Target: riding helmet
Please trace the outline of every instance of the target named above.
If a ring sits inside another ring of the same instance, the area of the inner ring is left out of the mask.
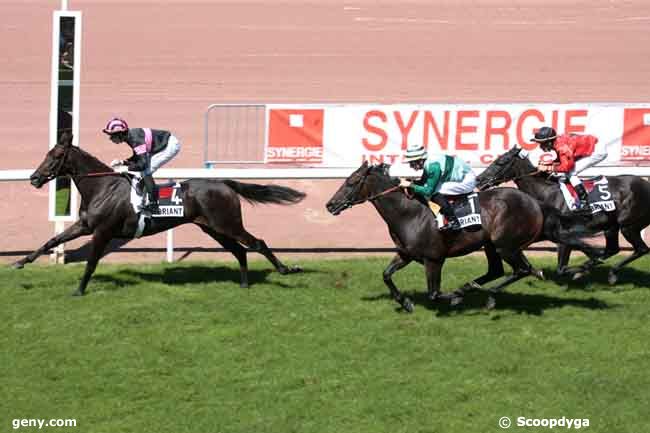
[[[531,140],[535,142],[542,143],[554,140],[557,138],[557,134],[554,128],[545,126],[538,130],[535,134],[534,138]]]
[[[110,120],[102,131],[107,134],[111,135],[128,131],[129,127],[125,120],[115,117]]]

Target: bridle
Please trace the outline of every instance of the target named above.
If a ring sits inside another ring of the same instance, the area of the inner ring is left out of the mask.
[[[48,182],[58,177],[66,162],[72,145],[68,145],[70,146],[64,146],[64,153],[60,160],[56,169],[51,172],[48,176],[45,176],[46,181],[44,182]],[[58,143],[57,146],[59,145]]]
[[[491,177],[484,183],[484,187],[480,189],[485,189],[493,187],[505,182],[512,181],[516,182],[516,181],[526,177],[539,175],[537,174],[542,173],[538,170],[537,170],[507,179],[504,177],[499,177],[503,172],[511,168],[515,161],[518,156],[517,154],[513,154],[509,161],[501,166],[495,175]]]
[[[68,156],[73,146],[69,145],[64,147],[64,154],[60,160],[55,170],[53,170],[51,174],[45,177],[47,183],[51,180],[60,176],[60,172],[63,168],[68,158]],[[108,172],[96,172],[81,174],[70,173],[71,176],[76,177],[92,177],[115,176],[126,176],[126,174],[120,172],[110,171]]]
[[[396,185],[378,193],[362,199],[353,200],[347,199],[342,203],[341,207],[341,211],[349,208],[356,205],[364,203],[367,201],[371,202],[383,196],[396,191],[400,189],[400,185]],[[358,183],[352,195],[350,196],[357,196],[362,187],[363,187],[372,167],[369,167],[366,171],[362,179]]]

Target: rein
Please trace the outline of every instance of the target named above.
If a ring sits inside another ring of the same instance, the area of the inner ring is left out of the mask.
[[[125,173],[116,172],[112,171],[110,172],[96,172],[79,175],[79,177],[93,177],[112,176],[121,176]]]
[[[497,176],[492,177],[485,183],[490,187],[496,186],[501,183],[511,181],[515,182],[529,176],[535,176],[543,172],[537,169],[532,172],[517,176],[510,179],[502,179],[497,184]],[[506,168],[500,170],[499,172],[505,171],[505,169],[509,169],[514,162],[514,158],[511,162],[509,162]]]
[[[543,172],[539,170],[535,170],[535,171],[525,174],[512,178],[511,181],[516,181],[521,179],[525,177],[531,176],[535,176]]]
[[[361,204],[367,201],[373,201],[387,194],[391,193],[400,189],[400,188],[399,184],[388,189],[376,194],[366,198],[348,202],[349,206],[351,206]]]
[[[363,201],[373,201],[380,197],[398,190],[400,189],[400,185],[396,185],[386,190],[374,195],[367,198]]]

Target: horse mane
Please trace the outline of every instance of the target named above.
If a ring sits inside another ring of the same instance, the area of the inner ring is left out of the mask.
[[[81,148],[75,146],[74,149],[80,154],[83,159],[83,164],[85,168],[90,169],[96,170],[100,172],[113,171],[109,166]]]
[[[378,178],[384,180],[393,187],[399,183],[399,178],[394,177],[390,176],[389,172],[391,165],[385,163],[381,163],[381,164],[369,166],[370,173],[378,175]]]

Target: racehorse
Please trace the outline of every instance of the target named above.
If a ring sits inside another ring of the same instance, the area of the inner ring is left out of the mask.
[[[49,240],[40,248],[12,265],[19,269],[53,247],[85,235],[92,235],[92,244],[84,273],[78,288],[73,295],[83,295],[105,247],[112,238],[130,239],[134,237],[139,221],[139,217],[130,202],[132,175],[116,173],[106,165],[80,148],[72,145],[72,134],[64,133],[57,144],[46,155],[44,160],[30,177],[31,184],[37,189],[58,176],[71,176],[82,197],[78,220],[63,232]],[[248,287],[247,251],[244,246],[265,256],[282,275],[301,271],[300,267],[287,267],[273,254],[264,241],[247,232],[243,226],[240,197],[252,203],[271,203],[285,205],[298,203],[305,197],[304,193],[284,186],[250,184],[227,180],[191,179],[181,183],[181,197],[184,209],[184,217],[152,218],[143,235],[148,236],[187,223],[194,223],[236,257],[240,265],[241,287]]]
[[[610,193],[617,209],[612,212],[602,212],[592,215],[584,225],[592,232],[605,231],[606,247],[601,257],[594,257],[587,253],[590,258],[586,263],[576,269],[572,269],[567,267],[573,247],[562,243],[558,245],[558,274],[573,274],[575,279],[589,272],[592,267],[600,263],[605,259],[615,255],[620,251],[619,242],[619,229],[627,241],[633,246],[634,252],[611,269],[608,276],[608,282],[613,285],[619,280],[617,274],[623,266],[648,253],[649,249],[642,239],[641,230],[650,224],[650,183],[635,175],[607,176]],[[547,206],[559,209],[564,213],[570,212],[556,181],[549,180],[547,176],[541,176],[529,159],[526,152],[518,147],[514,147],[498,158],[484,171],[477,178],[477,185],[480,191],[513,180],[520,190],[527,193]]]
[[[409,199],[399,186],[399,180],[389,176],[389,165],[385,164],[374,166],[365,162],[347,178],[325,206],[334,216],[355,205],[370,201],[387,224],[390,235],[397,248],[397,253],[383,273],[383,278],[392,296],[407,313],[413,310],[412,301],[402,294],[392,281],[392,274],[415,260],[425,266],[428,298],[432,301],[449,296],[454,304],[460,301],[466,289],[480,289],[482,285],[504,275],[502,258],[513,268],[513,274],[491,289],[487,307],[494,307],[495,301],[493,295],[509,284],[531,274],[543,279],[543,273],[533,268],[521,251],[541,236],[543,231],[544,215],[538,202],[528,195],[514,188],[506,188],[487,191],[479,194],[482,224],[479,230],[442,233],[438,228],[436,218],[428,206],[417,200]],[[440,289],[442,268],[446,258],[465,255],[483,247],[488,260],[488,272],[450,295],[441,295]]]

